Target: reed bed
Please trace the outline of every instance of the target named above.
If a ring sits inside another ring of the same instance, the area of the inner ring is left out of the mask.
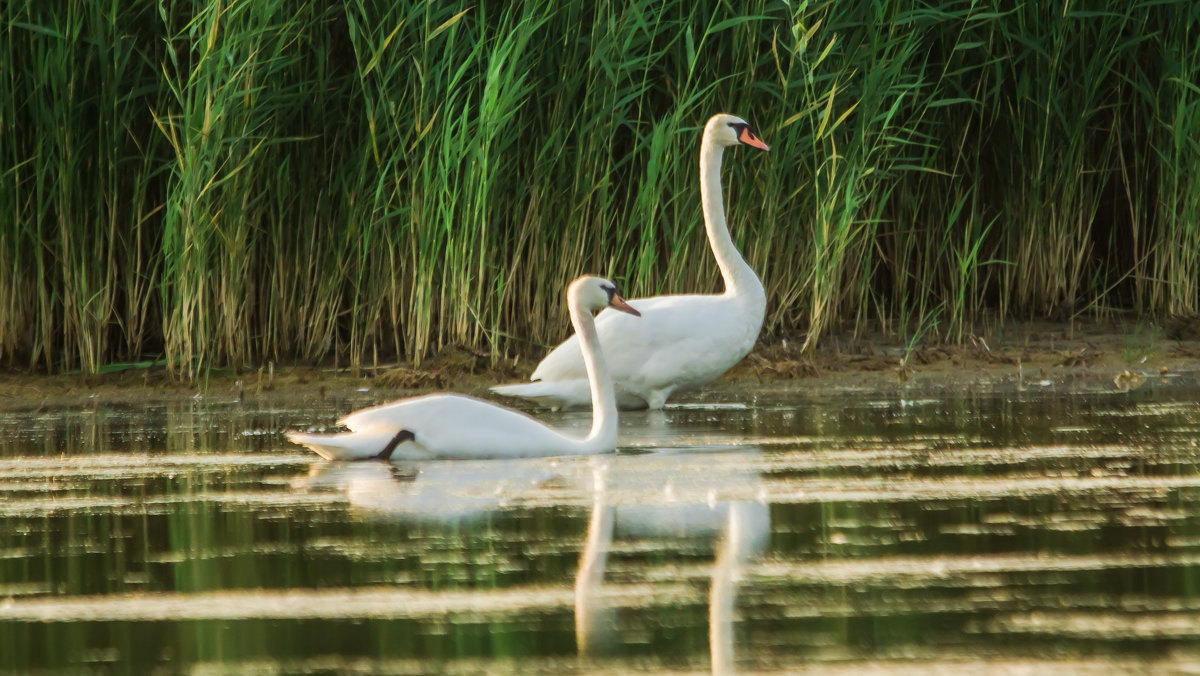
[[[718,110],[745,115],[773,147],[770,155],[731,150],[724,168],[729,228],[769,290],[766,335],[800,338],[810,349],[832,331],[882,327],[907,340],[920,334],[958,341],[988,312],[1019,319],[1133,312],[1147,318],[1197,313],[1200,296],[1200,18],[1191,2],[936,3],[754,2],[439,3],[354,0],[340,3],[228,0],[163,5],[75,0],[52,3],[17,0],[0,7],[0,359],[8,368],[92,372],[141,359],[163,360],[183,379],[212,366],[250,367],[271,362],[331,362],[356,368],[387,362],[417,362],[449,343],[505,355],[536,354],[568,332],[562,287],[584,271],[613,275],[630,295],[720,289],[700,218],[696,159],[702,123]]]

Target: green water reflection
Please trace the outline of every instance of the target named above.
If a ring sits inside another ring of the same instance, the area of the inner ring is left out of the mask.
[[[1186,375],[1124,394],[1092,383],[1024,390],[813,393],[799,386],[719,393],[664,412],[635,412],[622,416],[622,453],[596,458],[385,465],[324,463],[282,440],[283,429],[329,423],[341,413],[376,401],[368,391],[325,402],[274,396],[259,400],[191,399],[0,412],[0,669],[13,672],[194,673],[360,673],[785,672],[801,668],[961,673],[1002,667],[1105,672],[1189,670],[1200,666],[1200,396],[1195,378]],[[587,415],[557,414],[556,424],[585,428]]]

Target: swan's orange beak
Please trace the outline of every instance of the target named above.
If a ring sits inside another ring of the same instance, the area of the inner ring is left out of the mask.
[[[738,136],[738,140],[743,144],[751,146],[769,152],[770,148],[750,130],[749,126],[743,126]]]
[[[620,296],[613,293],[609,305],[615,309],[636,316],[640,317],[641,313],[630,305]]]

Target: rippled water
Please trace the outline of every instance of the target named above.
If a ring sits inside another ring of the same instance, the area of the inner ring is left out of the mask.
[[[823,673],[1200,673],[1200,386],[1192,373],[1120,393],[1101,380],[1019,389],[1003,383],[974,390],[811,391],[804,382],[749,391],[720,390],[665,411],[623,414],[620,453],[598,458],[401,464],[328,464],[282,439],[283,429],[330,423],[340,414],[377,401],[370,391],[325,401],[277,394],[242,403],[216,398],[89,406],[82,410],[0,410],[0,670],[42,673],[670,673],[819,671]],[[587,414],[543,416],[583,431]]]

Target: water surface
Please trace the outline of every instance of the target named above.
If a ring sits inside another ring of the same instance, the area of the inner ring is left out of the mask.
[[[302,396],[177,398],[59,410],[10,408],[0,414],[0,670],[41,673],[682,673],[735,672],[914,673],[1012,672],[1159,673],[1200,671],[1200,388],[1192,373],[1122,392],[1103,380],[1018,388],[1007,382],[968,390],[896,386],[880,391],[817,391],[801,383],[718,389],[663,411],[623,414],[620,453],[601,457],[382,465],[327,463],[282,439],[284,429],[330,425],[338,415],[380,400],[369,390],[323,400]],[[559,425],[585,430],[587,414],[539,414]]]

